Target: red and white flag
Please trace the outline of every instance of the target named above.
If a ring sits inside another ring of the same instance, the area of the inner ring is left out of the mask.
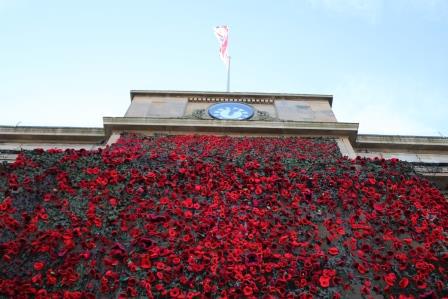
[[[228,68],[229,64],[228,45],[228,38],[229,28],[225,25],[220,25],[222,26],[217,26],[214,28],[214,32],[219,41],[220,45],[219,53],[221,59]]]

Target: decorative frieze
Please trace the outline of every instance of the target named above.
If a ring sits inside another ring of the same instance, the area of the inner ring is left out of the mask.
[[[244,97],[232,96],[228,97],[210,96],[191,96],[193,97],[188,97],[188,102],[204,102],[208,103],[221,102],[238,102],[256,104],[273,104],[274,102],[274,98],[270,97]]]

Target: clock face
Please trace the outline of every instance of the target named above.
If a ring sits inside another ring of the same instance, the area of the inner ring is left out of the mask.
[[[254,110],[251,106],[240,103],[219,103],[211,106],[208,110],[209,115],[215,119],[228,120],[246,120],[251,118],[254,114]]]

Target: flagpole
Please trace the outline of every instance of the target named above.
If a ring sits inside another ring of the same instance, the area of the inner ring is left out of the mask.
[[[230,55],[228,61],[227,76],[227,92],[230,92],[230,67],[231,61],[231,57]]]

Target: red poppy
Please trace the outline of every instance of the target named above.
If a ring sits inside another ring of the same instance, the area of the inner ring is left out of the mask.
[[[165,269],[165,264],[161,262],[157,262],[156,264],[156,268],[159,270],[161,270]]]
[[[364,266],[363,264],[358,264],[357,269],[359,272],[359,273],[364,274],[368,271],[367,270]]]
[[[388,273],[388,274],[384,276],[384,281],[388,284],[386,285],[392,286],[394,285],[397,277],[396,277],[395,273]]]
[[[141,260],[140,267],[144,269],[148,269],[152,267],[152,265],[150,259],[148,255],[143,255],[141,258]]]
[[[111,198],[110,197],[109,202],[111,205],[111,206],[115,207],[117,204],[117,199],[115,198]]]
[[[252,287],[248,286],[245,286],[243,290],[243,292],[245,296],[249,296],[253,295],[253,291]]]
[[[31,281],[36,284],[41,284],[42,280],[42,273],[41,275],[40,273],[36,275],[31,278]]]
[[[409,279],[405,277],[401,279],[399,283],[399,285],[401,288],[405,288],[407,287],[409,283]]]
[[[50,285],[55,285],[57,283],[57,279],[55,275],[56,273],[52,272],[54,271],[49,270],[47,273],[46,277],[47,279],[47,283]]]
[[[321,287],[325,288],[329,287],[331,278],[327,276],[320,276],[319,281]]]
[[[179,288],[175,287],[169,290],[171,291],[169,292],[171,297],[176,298],[181,294],[179,293],[181,293]]]
[[[336,271],[333,269],[324,269],[323,272],[323,276],[332,277],[334,277],[336,275]]]
[[[34,263],[34,269],[37,271],[39,271],[43,269],[45,265],[43,262],[38,262]]]
[[[193,214],[190,210],[188,210],[184,212],[184,217],[188,219],[192,218]]]
[[[332,247],[328,249],[328,253],[331,255],[338,255],[339,253],[339,249],[335,247]]]

